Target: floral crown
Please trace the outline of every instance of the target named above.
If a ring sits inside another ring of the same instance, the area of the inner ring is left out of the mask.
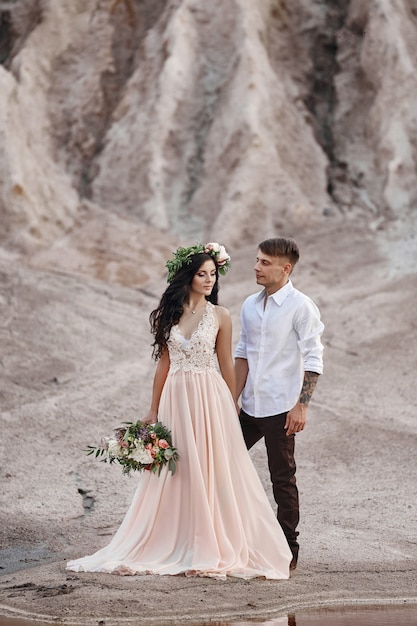
[[[215,242],[211,242],[204,245],[199,243],[190,247],[179,247],[173,254],[173,258],[166,263],[166,267],[168,271],[167,283],[171,283],[177,273],[183,266],[191,263],[191,259],[193,255],[201,253],[207,253],[215,260],[220,274],[225,275],[231,264],[231,259],[224,246]]]

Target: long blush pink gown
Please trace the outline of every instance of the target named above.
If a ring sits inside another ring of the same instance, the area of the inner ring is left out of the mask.
[[[165,467],[160,476],[146,472],[138,476],[138,487],[123,522],[109,544],[92,555],[70,561],[66,567],[74,571],[103,572],[123,574],[197,575],[224,578],[228,576],[243,578],[263,577],[271,579],[287,579],[292,555],[282,530],[275,516],[245,445],[232,397],[226,384],[216,368],[214,353],[218,324],[215,306],[208,302],[203,318],[189,340],[182,336],[178,326],[173,327],[169,341],[170,369],[161,395],[158,418],[172,431],[173,442],[181,455],[174,477]]]

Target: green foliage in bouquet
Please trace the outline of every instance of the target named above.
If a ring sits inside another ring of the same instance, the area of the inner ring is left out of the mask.
[[[99,447],[87,446],[87,455],[93,455],[103,461],[112,464],[118,462],[122,467],[123,473],[129,475],[131,471],[149,471],[160,474],[164,466],[168,464],[168,469],[173,476],[176,471],[176,464],[179,458],[178,450],[172,445],[171,432],[160,422],[153,424],[143,425],[139,419],[136,423],[126,422],[114,431],[114,437],[103,437]]]

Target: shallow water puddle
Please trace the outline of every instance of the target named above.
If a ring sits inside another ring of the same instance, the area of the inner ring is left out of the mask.
[[[302,611],[284,617],[261,621],[220,622],[193,626],[417,626],[417,605],[409,606],[385,606],[358,608],[342,608],[338,607],[326,609]]]
[[[383,606],[364,608],[334,608],[306,611],[302,611],[286,616],[265,621],[259,620],[254,620],[231,622],[227,621],[214,621],[202,623],[191,623],[177,621],[170,626],[417,626],[417,605],[403,606]],[[24,619],[0,617],[0,626],[48,626],[52,623],[60,623],[54,620],[47,622],[32,621]],[[121,624],[129,624],[129,626],[135,626],[134,620],[122,620]],[[97,619],[97,626],[105,626],[105,619],[101,620]],[[94,623],[89,620],[89,624]]]

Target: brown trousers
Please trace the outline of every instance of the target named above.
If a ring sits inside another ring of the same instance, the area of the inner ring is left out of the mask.
[[[277,504],[277,518],[283,530],[294,557],[297,561],[299,546],[297,539],[299,533],[296,530],[299,520],[299,498],[295,475],[296,467],[294,455],[295,435],[287,436],[284,427],[287,413],[261,418],[249,416],[241,409],[240,416],[240,422],[246,446],[249,450],[258,440],[264,437],[267,452],[269,468],[274,498]]]

